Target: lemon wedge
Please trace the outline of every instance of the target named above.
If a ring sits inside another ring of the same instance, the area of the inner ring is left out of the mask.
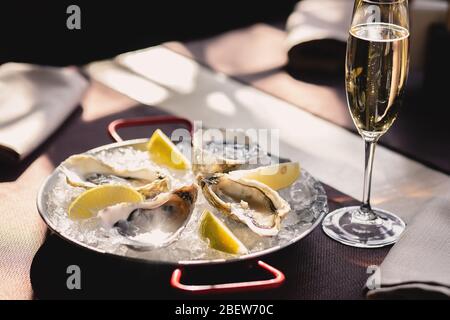
[[[85,191],[74,200],[69,207],[68,212],[69,218],[75,220],[86,219],[94,216],[101,210],[107,207],[120,203],[136,203],[144,200],[141,194],[128,186],[118,185],[102,185]]]
[[[233,176],[246,179],[255,180],[265,184],[274,190],[278,190],[289,187],[291,185],[297,180],[300,174],[300,166],[298,162],[291,162],[287,163],[282,163],[274,165],[267,166],[249,170],[238,170],[229,173]]]
[[[174,169],[183,170],[190,168],[190,162],[180,151],[166,135],[158,128],[153,134],[150,139],[147,145],[147,149],[150,154],[153,161],[157,163]]]
[[[204,210],[200,221],[200,225],[199,230],[201,238],[209,242],[209,246],[214,249],[225,252],[233,254],[244,254],[248,253],[248,249],[245,246],[231,231],[225,224],[212,213],[208,210]]]

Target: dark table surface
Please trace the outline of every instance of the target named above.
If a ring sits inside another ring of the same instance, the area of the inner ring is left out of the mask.
[[[143,107],[97,83],[93,83],[83,103],[82,108],[78,109],[56,134],[28,160],[31,164],[24,164],[22,170],[2,171],[4,182],[0,186],[2,194],[16,190],[16,196],[25,198],[30,207],[22,208],[13,202],[15,198],[6,198],[10,205],[16,208],[16,221],[20,219],[22,229],[36,237],[27,247],[22,245],[27,235],[22,232],[10,232],[12,240],[7,252],[1,252],[3,261],[10,269],[9,277],[0,285],[0,292],[7,298],[116,298],[204,298],[178,292],[170,287],[169,280],[175,266],[135,263],[91,252],[73,245],[48,232],[39,218],[34,205],[36,190],[53,167],[69,156],[112,141],[105,130],[108,123],[114,119],[161,114],[161,109]],[[281,288],[260,292],[213,296],[208,297],[259,299],[264,298],[303,299],[364,299],[364,285],[368,276],[367,266],[380,264],[389,249],[364,250],[344,246],[326,237],[319,226],[316,230],[299,242],[285,249],[261,258],[285,273],[287,281]],[[182,282],[193,284],[244,281],[269,278],[267,274],[256,267],[256,260],[222,266],[186,267]],[[82,291],[72,291],[66,289],[67,267],[74,264],[80,266],[82,273]],[[344,205],[356,203],[354,199],[326,186],[330,210]],[[149,127],[122,132],[126,138],[140,137],[149,132]],[[17,273],[18,268],[29,268],[26,274]],[[28,183],[26,190],[20,187]]]

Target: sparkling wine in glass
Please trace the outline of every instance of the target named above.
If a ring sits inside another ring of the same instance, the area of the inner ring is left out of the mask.
[[[375,147],[378,140],[391,126],[397,118],[402,102],[403,94],[408,74],[409,60],[409,25],[408,0],[356,0],[348,39],[346,61],[346,85],[348,105],[354,123],[365,144],[365,166],[363,200],[361,206],[348,207],[339,209],[331,213],[324,219],[323,226],[325,233],[334,239],[345,244],[358,247],[371,248],[380,247],[395,243],[405,228],[405,223],[398,217],[392,213],[381,209],[372,208],[370,201],[371,179]]]

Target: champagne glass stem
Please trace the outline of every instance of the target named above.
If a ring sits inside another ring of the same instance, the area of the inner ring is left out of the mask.
[[[365,147],[365,161],[364,178],[363,199],[361,207],[361,213],[366,220],[371,220],[376,218],[373,213],[370,203],[371,185],[373,166],[374,157],[376,144],[376,140],[368,140],[364,139]]]

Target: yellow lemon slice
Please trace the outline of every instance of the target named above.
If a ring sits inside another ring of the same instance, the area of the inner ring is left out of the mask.
[[[205,210],[202,215],[200,222],[199,230],[201,238],[208,241],[211,248],[221,251],[233,254],[244,254],[248,253],[248,250],[245,246],[231,231],[224,223],[208,210]]]
[[[95,216],[99,211],[107,207],[120,203],[136,203],[144,200],[141,194],[128,186],[116,185],[102,185],[85,191],[74,200],[69,207],[68,212],[69,218],[74,220],[85,219]]]
[[[298,162],[292,162],[288,163],[284,163],[262,167],[250,170],[238,170],[230,173],[232,176],[246,179],[255,180],[265,184],[274,190],[278,190],[289,187],[291,185],[297,180],[300,174],[300,166]]]
[[[158,128],[153,134],[150,139],[147,145],[147,149],[153,161],[159,164],[175,169],[184,170],[190,168],[190,162],[180,151],[166,135]]]

